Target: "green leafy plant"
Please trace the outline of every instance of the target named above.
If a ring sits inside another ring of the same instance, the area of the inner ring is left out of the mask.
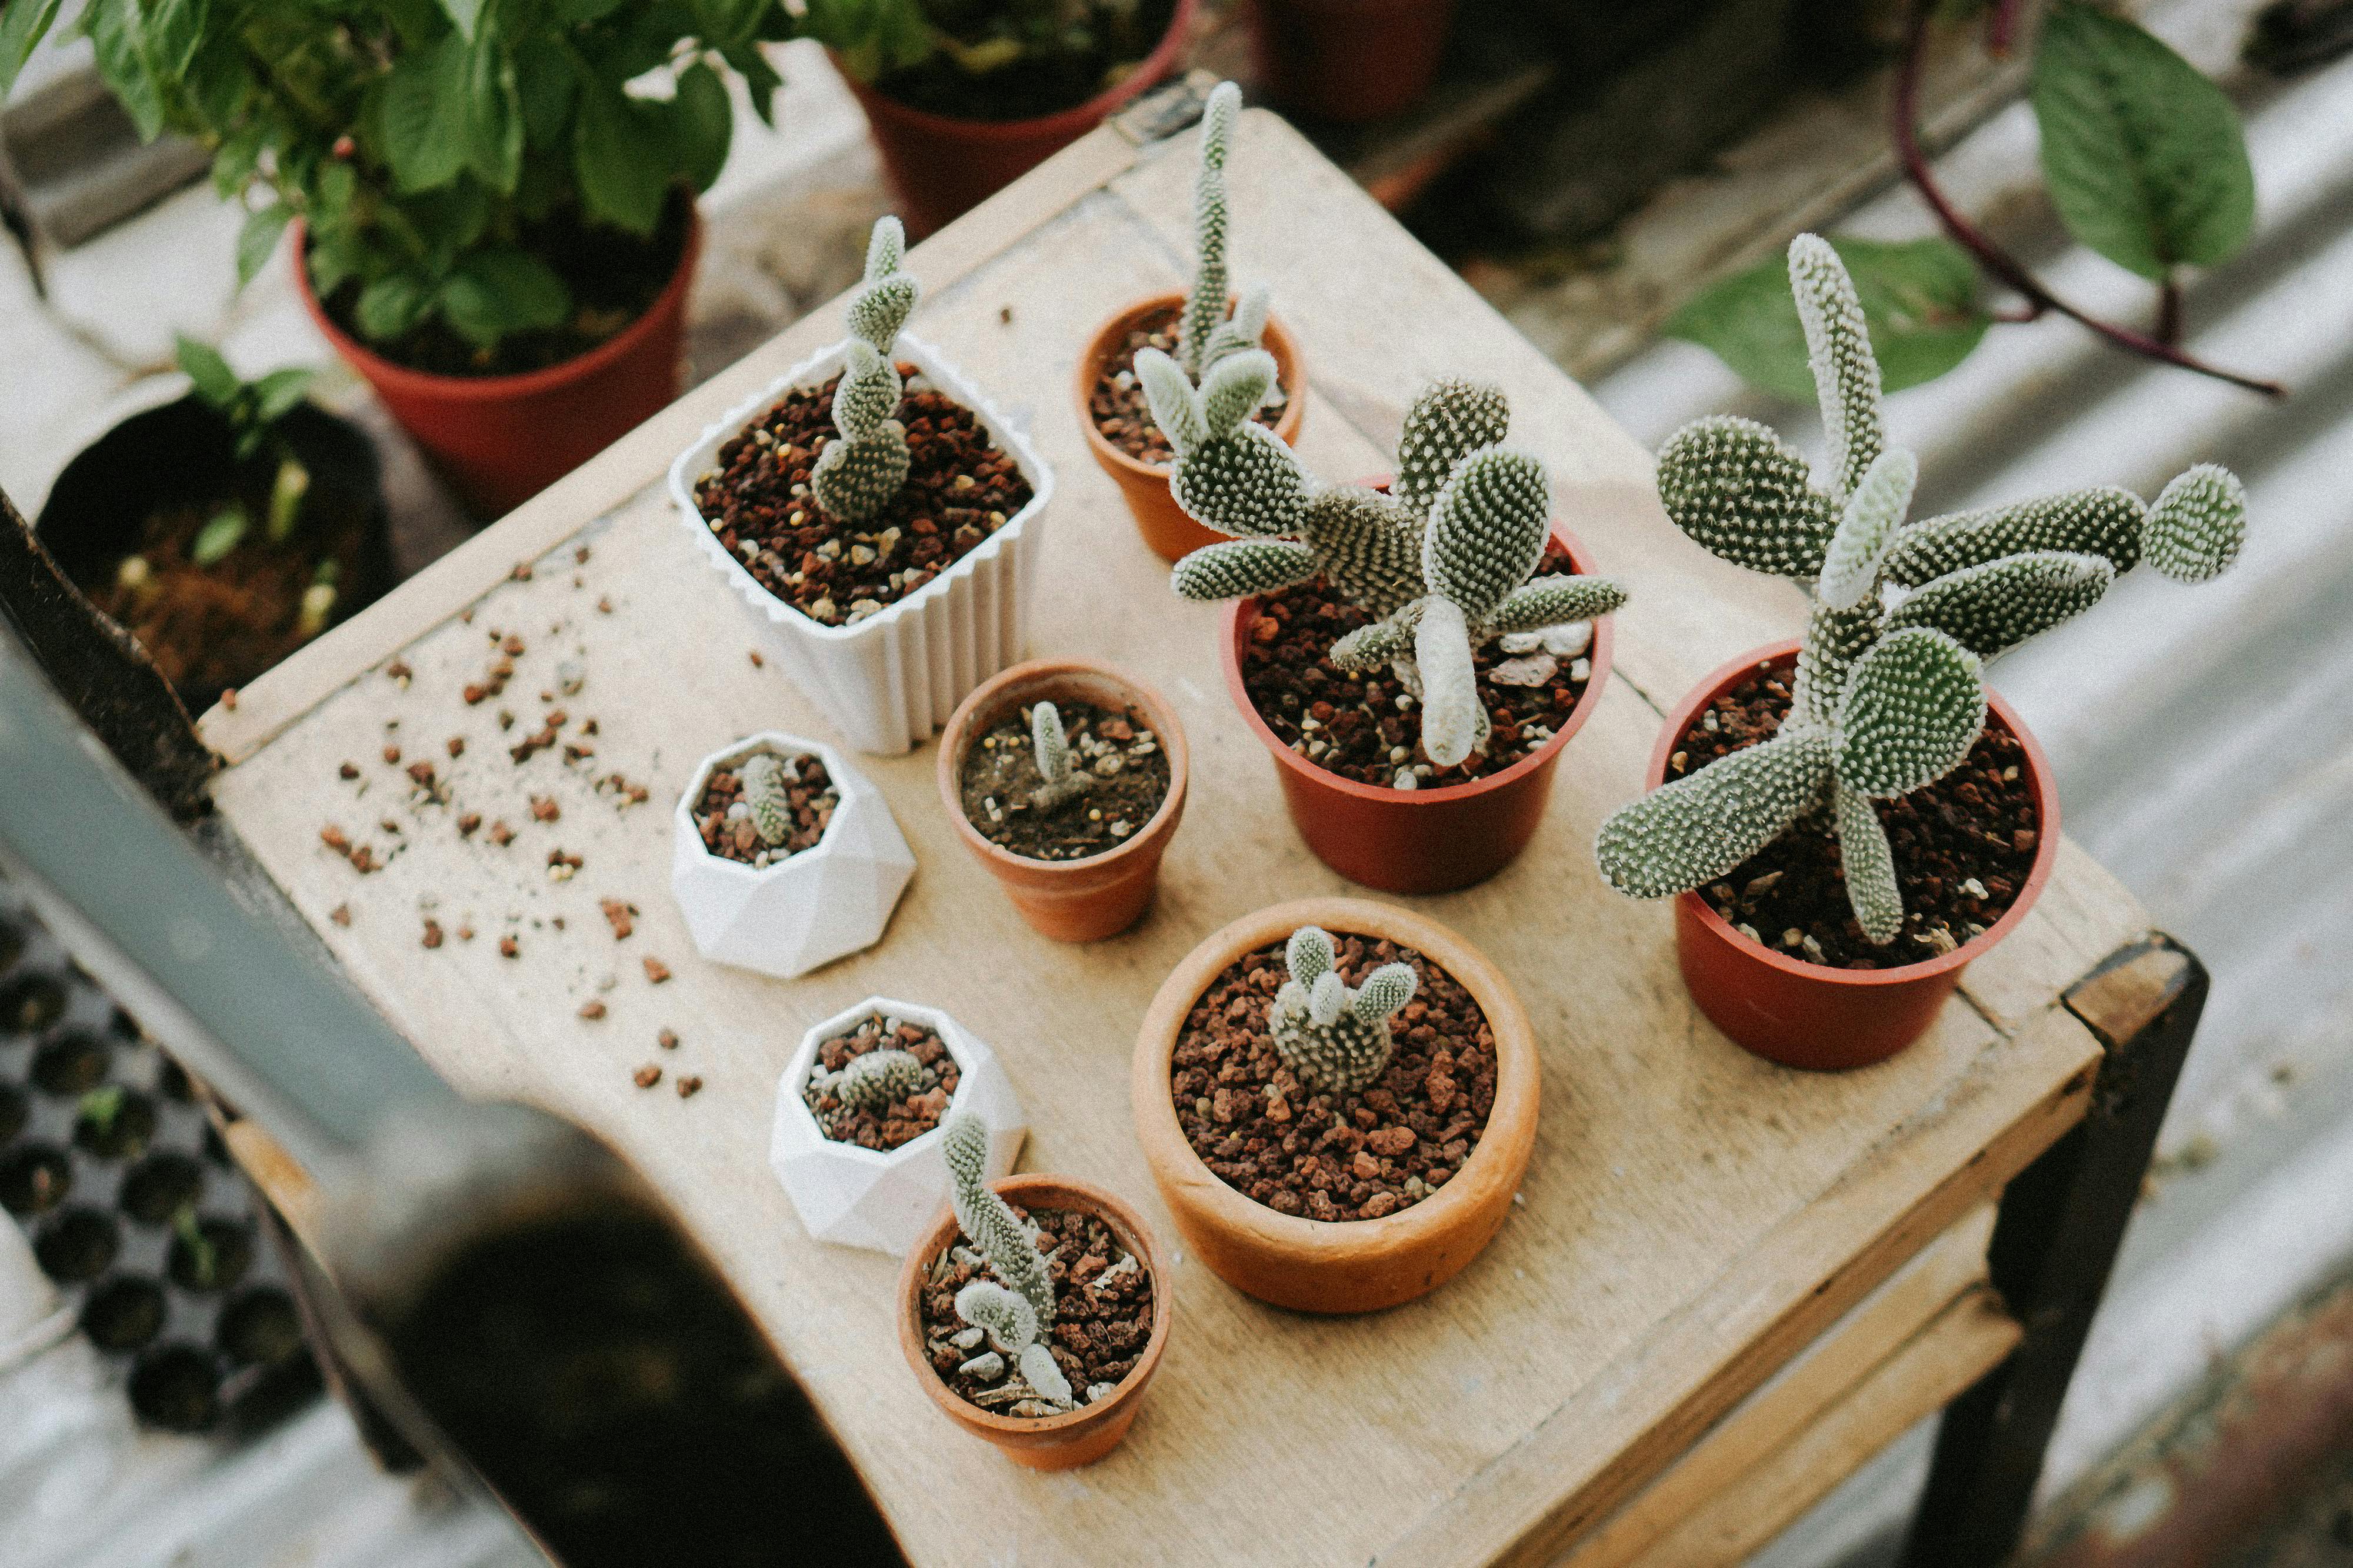
[[[590,321],[535,237],[570,221],[649,239],[675,190],[707,188],[726,157],[733,117],[723,70],[743,74],[764,117],[779,79],[755,46],[789,29],[772,0],[91,0],[74,26],[93,41],[100,72],[145,138],[174,130],[211,148],[216,187],[251,208],[237,245],[240,279],[250,279],[296,218],[305,225],[311,282],[322,300],[351,285],[361,335],[387,343],[438,321],[486,355],[512,334],[570,324],[592,336],[626,323]],[[58,0],[16,0],[0,22],[0,96],[56,17]]]
[[[234,457],[242,465],[274,448],[277,459],[265,527],[266,538],[278,544],[291,536],[311,481],[308,470],[278,432],[278,425],[305,401],[312,373],[301,368],[280,368],[248,383],[241,380],[216,350],[181,334],[177,340],[177,357],[197,399],[219,415],[232,431]],[[252,519],[243,501],[232,501],[215,514],[198,532],[190,547],[190,560],[202,568],[225,559],[251,531]],[[330,594],[318,619],[321,626],[332,604],[331,578]]]
[[[849,74],[867,84],[886,81],[908,100],[949,114],[997,100],[1000,107],[978,118],[1014,118],[1073,104],[1112,85],[1154,47],[1166,16],[1142,0],[806,0],[796,24],[798,34],[827,45]]]
[[[1411,1001],[1418,984],[1414,970],[1403,962],[1386,964],[1369,974],[1361,989],[1347,987],[1335,966],[1336,955],[1332,937],[1319,927],[1308,926],[1296,930],[1287,941],[1285,953],[1288,975],[1270,1006],[1268,1026],[1279,1056],[1309,1091],[1345,1097],[1373,1084],[1387,1068],[1393,1050],[1390,1020]]]
[[[1917,133],[1920,76],[1935,16],[1956,9],[1936,0],[1914,0],[1893,103],[1893,136],[1907,176],[1942,224],[1945,237],[1896,245],[1848,238],[1833,241],[1856,286],[1889,392],[1940,376],[1968,355],[1992,322],[2065,314],[2123,350],[2276,396],[2277,384],[2215,367],[2182,351],[2182,269],[2222,265],[2253,234],[2255,190],[2242,129],[2231,100],[2193,66],[2140,26],[2079,0],[2057,0],[2044,21],[2031,72],[2030,101],[2039,128],[2043,183],[2067,230],[2084,246],[2159,286],[2154,322],[2147,331],[2101,320],[2055,295],[1957,208],[1940,188]],[[1711,349],[1752,384],[1779,395],[1803,398],[1806,362],[1777,260],[1725,279],[1678,311],[1664,330]],[[1989,14],[1991,52],[2007,54],[2021,0],[1967,0],[1957,10]],[[2023,305],[1997,317],[1981,300],[1980,275],[2019,295]]]
[[[1828,813],[1839,841],[1850,905],[1865,938],[1883,947],[1904,934],[1906,920],[1890,845],[1873,803],[1924,789],[1962,763],[1985,727],[1981,662],[2092,607],[2119,574],[2144,561],[2177,582],[2205,582],[2232,563],[2244,535],[2244,493],[2228,469],[2200,464],[2173,479],[2152,507],[2121,489],[2089,489],[2006,506],[1907,521],[1918,466],[1910,453],[1889,447],[1864,310],[1835,249],[1809,234],[1791,245],[1788,265],[1831,451],[1820,476],[1769,428],[1735,416],[1704,418],[1672,435],[1659,454],[1659,491],[1671,520],[1696,542],[1737,565],[1811,583],[1814,602],[1798,658],[1790,710],[1775,735],[1662,786],[1616,812],[1600,830],[1596,854],[1605,880],[1635,898],[1670,897],[1726,875],[1804,818]]]
[[[877,516],[904,483],[912,462],[905,427],[896,417],[904,386],[893,359],[898,333],[920,297],[914,278],[902,269],[905,246],[903,228],[895,216],[880,218],[871,236],[861,286],[851,297],[847,314],[850,334],[831,413],[839,436],[821,451],[811,471],[810,486],[818,505],[830,516],[849,522]]]
[[[103,1138],[110,1134],[125,1104],[125,1091],[121,1085],[107,1084],[89,1090],[81,1095],[77,1104],[77,1121],[89,1126],[96,1136]]]
[[[195,1207],[192,1204],[184,1205],[174,1214],[173,1224],[174,1235],[188,1255],[191,1282],[197,1289],[211,1289],[217,1282],[220,1265],[218,1250],[211,1237],[206,1234]]]

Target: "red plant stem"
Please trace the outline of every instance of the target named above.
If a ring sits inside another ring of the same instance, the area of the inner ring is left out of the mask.
[[[2178,278],[2169,273],[2161,284],[2155,336],[2167,345],[2178,345],[2181,340],[2184,324],[2184,298],[2182,287]]]
[[[2022,0],[1995,0],[1989,17],[1986,46],[1989,53],[1998,58],[2008,58],[2015,43]]]
[[[2207,363],[2164,341],[2098,319],[2052,293],[2025,268],[1962,215],[1937,184],[1918,136],[1918,100],[1934,0],[1915,0],[1909,11],[1905,48],[1899,65],[1892,110],[1894,142],[1907,178],[1936,215],[1949,237],[1975,258],[1988,273],[2027,300],[2029,321],[2047,311],[2064,315],[2126,351],[2273,397],[2284,396],[2286,389],[2279,383],[2248,376]]]

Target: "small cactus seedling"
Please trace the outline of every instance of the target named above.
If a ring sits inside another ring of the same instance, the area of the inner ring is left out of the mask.
[[[1195,191],[1196,268],[1179,319],[1176,359],[1189,382],[1198,383],[1220,361],[1235,353],[1257,348],[1262,335],[1270,302],[1264,288],[1252,289],[1228,315],[1230,284],[1227,251],[1229,220],[1225,169],[1241,102],[1240,89],[1229,81],[1219,83],[1209,95],[1202,120]]]
[[[2118,574],[2143,560],[2180,583],[2207,581],[2233,561],[2244,536],[2244,491],[2228,469],[2202,464],[2172,479],[2151,507],[2128,491],[2105,488],[1909,522],[1905,519],[1918,468],[1911,454],[1887,446],[1878,371],[1852,283],[1829,244],[1806,234],[1791,244],[1788,267],[1831,445],[1824,478],[1766,426],[1728,416],[1703,419],[1672,435],[1659,454],[1661,500],[1677,526],[1713,553],[1754,569],[1811,582],[1814,604],[1799,654],[1790,710],[1774,738],[1735,752],[1622,808],[1604,824],[1596,850],[1605,879],[1633,897],[1668,897],[1725,876],[1809,815],[1828,812],[1840,841],[1850,903],[1863,934],[1877,946],[1895,941],[1906,921],[1890,846],[1873,803],[1925,788],[1963,763],[1983,729],[1987,707],[1980,662],[2091,607]]]
[[[750,817],[762,840],[772,847],[785,843],[791,834],[794,825],[787,789],[794,777],[784,760],[763,751],[744,762],[738,775]]]
[[[922,1061],[906,1050],[885,1047],[853,1057],[837,1072],[827,1076],[822,1085],[847,1110],[873,1111],[923,1091],[927,1075]]]
[[[1003,1285],[1020,1297],[1039,1324],[1051,1325],[1055,1315],[1055,1299],[1047,1265],[1032,1236],[1006,1202],[987,1186],[986,1173],[988,1140],[987,1122],[971,1112],[958,1112],[944,1121],[943,1152],[950,1178],[950,1201],[959,1229]]]
[[[886,216],[878,221],[871,237],[861,286],[849,300],[845,364],[833,400],[833,419],[839,436],[821,451],[810,473],[810,486],[819,508],[835,519],[854,523],[876,516],[904,484],[911,463],[906,430],[896,417],[904,388],[892,357],[899,331],[920,297],[915,279],[900,268],[906,243],[899,219]]]
[[[1040,700],[1032,707],[1030,717],[1033,754],[1041,783],[1031,794],[1030,803],[1037,810],[1050,811],[1069,803],[1095,784],[1095,775],[1077,765],[1071,758],[1059,710],[1051,701]]]
[[[1346,986],[1336,968],[1333,938],[1319,927],[1306,926],[1293,931],[1285,947],[1289,975],[1270,1006],[1269,1026],[1279,1056],[1310,1091],[1345,1097],[1377,1081],[1392,1056],[1390,1019],[1410,1002],[1418,986],[1414,970],[1404,963],[1391,963],[1373,972],[1360,989]]]
[[[1039,1336],[1039,1319],[1023,1296],[992,1280],[974,1280],[964,1286],[955,1300],[955,1311],[965,1322],[981,1328],[996,1352],[1013,1359],[1014,1364],[1032,1390],[1042,1399],[1068,1409],[1076,1402],[1071,1386]]]

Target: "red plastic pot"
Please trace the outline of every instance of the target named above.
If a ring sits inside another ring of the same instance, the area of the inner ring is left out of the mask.
[[[1900,1052],[1927,1031],[1968,964],[2001,942],[2022,921],[2054,870],[2060,837],[2059,803],[2050,766],[2038,743],[2006,700],[1989,692],[1989,724],[1999,724],[2018,740],[2041,817],[2036,856],[2024,885],[2009,910],[1982,934],[1951,952],[1921,963],[1871,971],[1836,969],[1793,958],[1745,937],[1694,891],[1677,897],[1675,915],[1679,963],[1687,988],[1703,1012],[1736,1044],[1778,1064],[1810,1070],[1843,1070],[1880,1062]],[[1663,783],[1670,758],[1691,722],[1709,704],[1759,666],[1792,666],[1799,645],[1793,640],[1760,648],[1723,666],[1693,689],[1665,720],[1647,773],[1647,788]]]
[[[450,376],[417,371],[385,359],[346,333],[325,311],[311,288],[302,233],[297,226],[293,254],[300,295],[312,320],[343,358],[358,372],[478,517],[496,517],[512,510],[664,408],[680,391],[685,304],[703,235],[699,214],[691,218],[678,270],[647,310],[621,332],[580,356],[538,372],[486,377]]]
[[[1251,35],[1260,77],[1276,103],[1303,117],[1345,122],[1368,121],[1400,112],[1426,94],[1440,66],[1456,0],[1256,0],[1251,10]]]
[[[1361,784],[1327,771],[1290,749],[1261,717],[1243,686],[1242,650],[1259,617],[1256,597],[1229,605],[1219,647],[1229,693],[1251,731],[1271,755],[1294,826],[1314,853],[1335,871],[1361,885],[1393,893],[1427,894],[1456,890],[1487,879],[1514,860],[1530,842],[1549,802],[1551,774],[1563,749],[1594,710],[1611,668],[1612,626],[1606,615],[1594,620],[1588,686],[1550,741],[1503,771],[1462,784],[1410,791]],[[1551,536],[1579,574],[1592,572],[1591,556],[1567,530],[1556,524]]]
[[[1170,72],[1187,38],[1198,0],[1178,0],[1168,30],[1150,54],[1119,84],[1072,108],[1050,115],[1006,122],[955,119],[902,104],[854,77],[835,54],[833,62],[866,114],[891,183],[900,196],[901,216],[911,233],[918,237],[944,226],[1089,132]]]

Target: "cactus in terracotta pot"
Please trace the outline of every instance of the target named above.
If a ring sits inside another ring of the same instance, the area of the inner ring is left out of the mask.
[[[994,1280],[971,1280],[958,1293],[954,1303],[957,1313],[965,1322],[982,1329],[995,1353],[1010,1358],[1016,1370],[1040,1398],[1067,1408],[1075,1403],[1072,1388],[1039,1336],[1040,1321],[1026,1298]]]
[[[1288,976],[1269,1008],[1269,1028],[1279,1056],[1310,1091],[1345,1097],[1377,1080],[1393,1053],[1390,1020],[1411,1001],[1417,987],[1416,973],[1408,963],[1391,963],[1368,974],[1362,988],[1347,987],[1335,967],[1335,949],[1331,936],[1319,927],[1303,926],[1285,943]]]
[[[1054,811],[1087,791],[1096,783],[1095,775],[1079,765],[1071,759],[1059,710],[1052,702],[1041,700],[1033,705],[1030,715],[1033,755],[1041,782],[1029,796],[1032,806],[1042,811]]]
[[[854,522],[876,516],[906,481],[911,461],[906,431],[896,416],[905,389],[892,357],[899,331],[920,297],[915,279],[900,268],[906,244],[899,219],[887,216],[877,221],[870,240],[861,286],[851,299],[846,313],[850,332],[833,405],[833,417],[839,435],[819,455],[810,473],[810,487],[818,505],[834,519]]]
[[[1225,168],[1241,104],[1240,88],[1229,81],[1219,83],[1208,99],[1201,123],[1194,205],[1196,267],[1178,321],[1176,359],[1189,381],[1197,382],[1229,354],[1259,347],[1269,310],[1269,296],[1263,286],[1249,290],[1228,314],[1231,286],[1227,253],[1229,216]]]
[[[1671,519],[1705,549],[1738,564],[1810,583],[1814,601],[1799,654],[1790,710],[1777,734],[1651,792],[1611,816],[1596,848],[1605,879],[1633,897],[1670,897],[1725,875],[1810,815],[1827,814],[1839,839],[1850,903],[1865,937],[1883,947],[1900,935],[1905,918],[1890,846],[1873,803],[1926,787],[1963,763],[1985,725],[1981,662],[2090,608],[2118,574],[2144,560],[2177,582],[2204,582],[2233,561],[2245,533],[2244,491],[2228,469],[2202,464],[2177,477],[2150,506],[2125,489],[2096,489],[1909,522],[1917,461],[1887,443],[1877,369],[1854,289],[1830,245],[1803,235],[1790,247],[1789,268],[1831,447],[1821,473],[1765,426],[1726,416],[1700,420],[1672,436],[1660,453],[1659,490]]]
[[[1021,1298],[1040,1323],[1050,1324],[1055,1317],[1055,1300],[1048,1267],[1032,1236],[1006,1202],[987,1186],[987,1176],[988,1131],[978,1116],[960,1112],[948,1118],[943,1127],[943,1152],[950,1177],[950,1199],[959,1229],[1001,1283]]]

